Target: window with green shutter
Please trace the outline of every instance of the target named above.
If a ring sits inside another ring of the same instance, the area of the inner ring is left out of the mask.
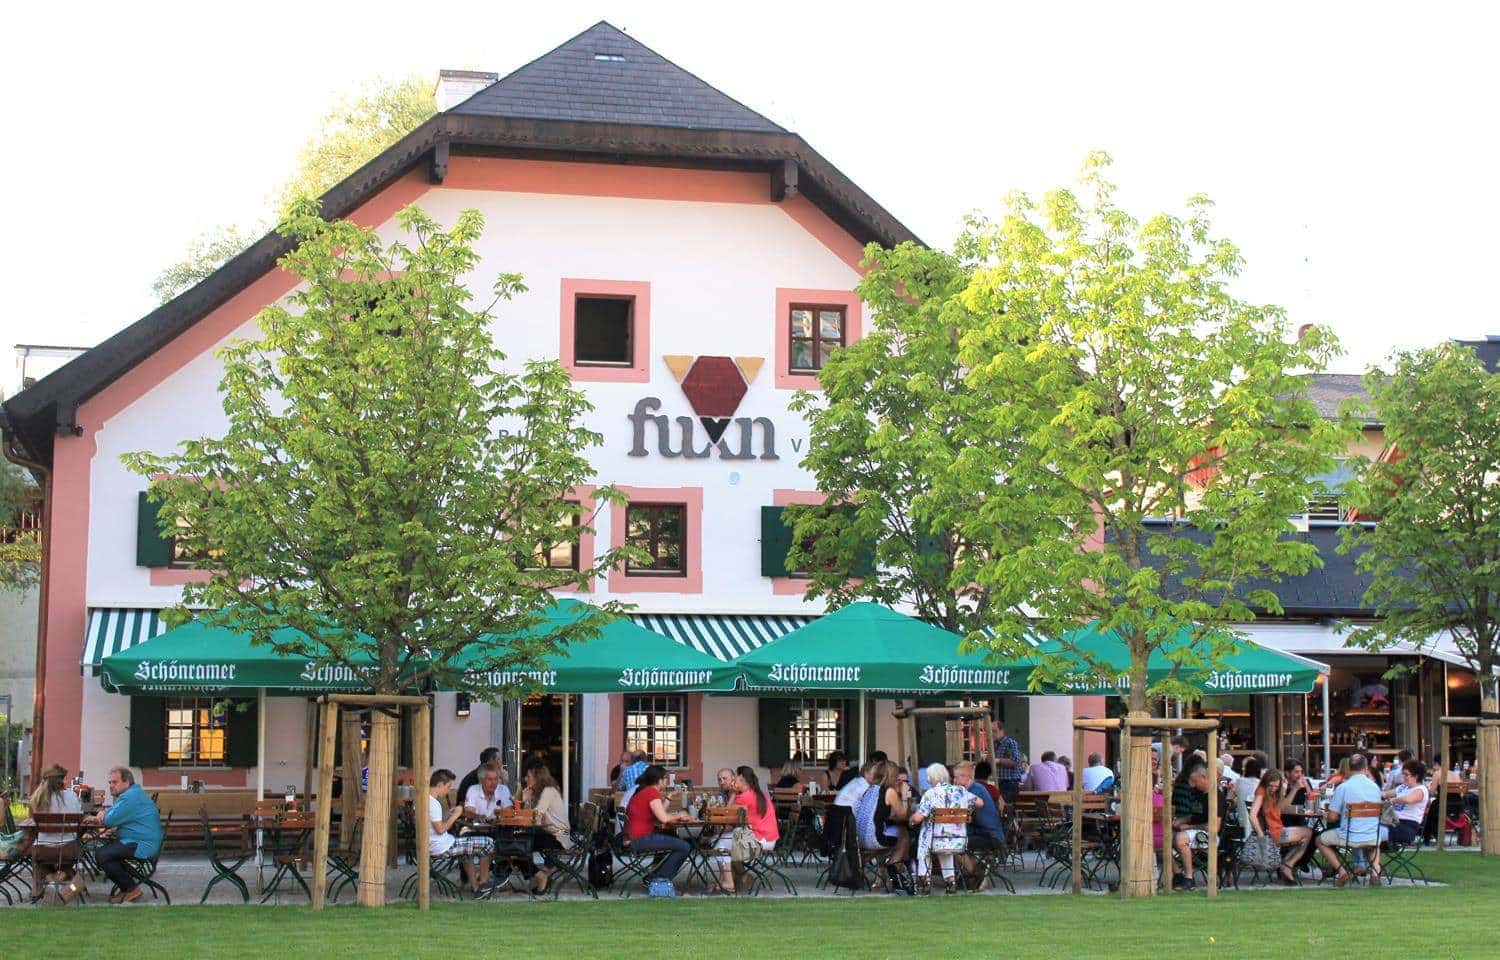
[[[761,575],[767,577],[785,577],[789,575],[786,565],[786,558],[791,548],[792,532],[783,519],[784,506],[761,506]]]
[[[173,538],[162,536],[158,521],[160,504],[150,500],[148,492],[142,490],[138,495],[137,565],[149,567],[169,567],[173,561]]]
[[[164,752],[165,702],[163,698],[136,696],[130,698],[130,710],[128,763],[135,768],[153,768],[162,766]]]

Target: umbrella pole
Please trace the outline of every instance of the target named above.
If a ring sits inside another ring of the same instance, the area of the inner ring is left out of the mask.
[[[564,803],[565,816],[570,816],[570,768],[571,764],[570,751],[570,694],[562,694],[562,796]]]
[[[1324,681],[1321,685],[1323,751],[1323,777],[1328,777],[1331,772],[1331,752],[1329,730],[1331,721],[1329,691],[1331,676],[1325,675]]]
[[[867,745],[866,714],[867,716],[866,695],[865,690],[860,690],[858,700],[858,721],[859,761],[862,765],[868,756]]]
[[[264,800],[266,719],[266,689],[262,687],[257,689],[257,750],[256,801]],[[256,856],[257,876],[259,877],[262,864],[263,838],[263,830],[256,829]]]

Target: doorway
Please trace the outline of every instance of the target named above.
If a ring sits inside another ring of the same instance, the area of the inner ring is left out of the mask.
[[[521,702],[519,713],[521,760],[520,771],[524,771],[534,759],[540,758],[547,766],[560,789],[563,781],[563,695],[530,695]],[[581,697],[573,696],[569,698],[569,741],[567,753],[569,760],[569,783],[576,787],[581,771],[579,744],[581,712]],[[522,784],[519,779],[515,787],[518,795]]]

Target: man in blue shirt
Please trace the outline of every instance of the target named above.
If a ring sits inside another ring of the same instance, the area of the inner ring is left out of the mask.
[[[163,835],[159,811],[154,803],[134,781],[132,772],[127,767],[114,767],[108,773],[107,786],[114,801],[101,817],[90,818],[90,822],[114,829],[117,837],[95,851],[95,860],[100,869],[110,878],[116,889],[109,899],[114,903],[132,902],[143,896],[139,884],[123,864],[126,859],[153,859],[160,851]]]
[[[1325,819],[1331,826],[1318,836],[1317,844],[1327,863],[1337,869],[1336,886],[1343,886],[1349,881],[1349,873],[1333,848],[1339,846],[1376,848],[1384,838],[1384,828],[1380,826],[1379,816],[1363,816],[1342,822],[1346,808],[1355,803],[1382,803],[1381,788],[1369,774],[1367,760],[1362,754],[1354,754],[1349,761],[1351,776],[1336,788],[1326,807]]]
[[[1018,742],[1013,738],[1007,736],[1004,724],[996,721],[993,728],[993,739],[997,785],[1006,804],[1013,802],[1019,792],[1025,772],[1023,768],[1022,755]]]
[[[953,769],[954,782],[977,798],[978,802],[971,809],[971,821],[967,830],[969,850],[979,852],[1004,848],[1005,836],[998,807],[984,786],[974,780],[975,767],[966,761],[955,765]]]
[[[621,791],[629,793],[634,790],[637,780],[647,767],[646,759],[647,755],[644,751],[635,751],[632,755],[634,761],[622,770],[616,788]]]

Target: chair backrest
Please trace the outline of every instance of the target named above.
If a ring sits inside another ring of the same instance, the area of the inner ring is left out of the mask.
[[[497,817],[500,825],[508,827],[530,827],[535,826],[537,821],[536,810],[531,808],[503,808],[497,811]]]
[[[288,828],[297,829],[313,829],[316,825],[316,819],[314,813],[307,811],[292,811],[279,814],[276,819],[278,825]]]
[[[285,805],[283,800],[271,799],[253,801],[252,815],[257,818],[273,817],[281,813]]]
[[[720,807],[711,807],[706,809],[706,822],[715,825],[737,825],[746,823],[748,811],[743,807],[735,805]]]
[[[772,788],[771,794],[774,805],[779,809],[799,806],[801,801],[801,791],[795,787],[786,788]]]
[[[47,813],[37,812],[32,814],[32,820],[40,832],[49,833],[63,833],[80,830],[83,825],[84,814],[78,813]]]
[[[1355,832],[1355,822],[1361,820],[1375,820],[1377,833],[1379,819],[1382,813],[1384,804],[1380,802],[1352,802],[1345,805],[1338,822],[1340,837],[1347,842],[1351,834]]]
[[[601,814],[600,804],[590,801],[580,804],[579,811],[579,833],[586,837],[592,837],[598,830]]]
[[[971,810],[965,806],[955,808],[934,808],[932,818],[933,822],[937,824],[969,824],[971,817]]]

